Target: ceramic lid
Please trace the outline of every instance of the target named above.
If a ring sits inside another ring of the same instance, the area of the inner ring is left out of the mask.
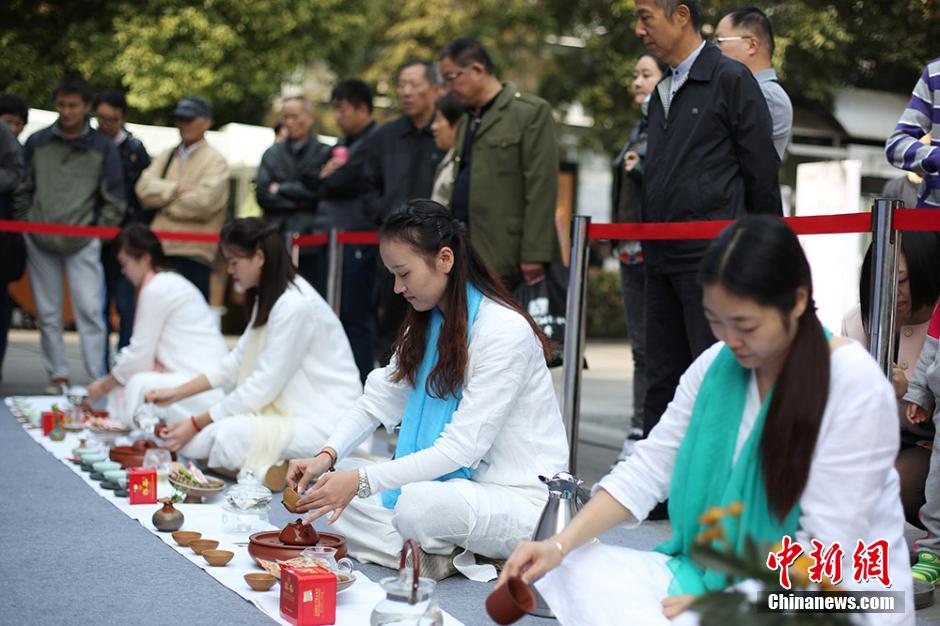
[[[239,477],[238,482],[227,490],[224,495],[226,508],[243,512],[258,512],[267,510],[273,497],[272,492],[253,476],[252,472],[245,472],[243,476]]]

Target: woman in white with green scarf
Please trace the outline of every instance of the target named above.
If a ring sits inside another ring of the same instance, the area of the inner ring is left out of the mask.
[[[567,465],[568,445],[546,360],[548,340],[471,247],[465,226],[436,201],[413,200],[406,211],[388,218],[380,233],[381,260],[395,277],[395,291],[412,304],[388,366],[370,372],[363,396],[343,419],[316,457],[291,461],[287,481],[304,495],[297,509],[311,512],[310,521],[328,513],[333,529],[347,537],[350,554],[358,559],[394,568],[405,537],[419,542],[422,575],[440,579],[459,571],[479,581],[496,577],[493,561],[507,558],[518,541],[531,537],[548,492],[537,476],[562,471]],[[391,431],[401,426],[394,460],[366,465],[340,464],[347,471],[325,472],[381,425]],[[319,475],[316,485],[305,494],[306,487]]]
[[[202,413],[172,423],[163,437],[170,449],[181,450],[186,457],[206,460],[209,467],[233,471],[247,468],[259,476],[283,460],[318,451],[336,426],[339,419],[361,394],[361,385],[348,340],[337,316],[312,287],[296,274],[279,231],[257,218],[237,218],[222,228],[220,246],[234,280],[245,292],[249,323],[235,348],[217,364],[180,386],[150,391],[147,400],[166,405],[209,389],[225,389],[226,395]],[[270,487],[283,490],[283,471],[269,474]]]
[[[880,582],[854,583],[852,556],[858,541],[886,540],[889,545],[888,569],[893,591],[904,592],[904,608],[898,613],[864,615],[877,624],[914,624],[913,597],[898,479],[893,463],[898,443],[895,400],[891,385],[865,350],[855,343],[829,334],[816,317],[809,266],[795,234],[780,219],[748,216],[725,229],[704,256],[700,270],[705,313],[718,342],[701,355],[683,375],[674,398],[649,438],[637,444],[634,455],[617,465],[595,488],[592,499],[563,531],[545,541],[520,543],[502,573],[501,582],[517,575],[536,586],[562,624],[697,624],[693,603],[697,594],[724,589],[732,583],[721,572],[703,569],[690,558],[691,547],[702,528],[699,517],[709,509],[741,502],[742,515],[721,521],[730,544],[740,551],[747,536],[772,546],[789,534],[810,554],[813,537],[828,547],[838,541],[844,551],[842,589],[884,591]],[[673,538],[650,552],[588,542],[616,524],[637,527],[655,505],[668,497]]]

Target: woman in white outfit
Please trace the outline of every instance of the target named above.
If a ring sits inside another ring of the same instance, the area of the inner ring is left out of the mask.
[[[699,622],[692,605],[697,595],[726,588],[730,583],[723,573],[701,568],[689,555],[702,526],[699,516],[713,508],[743,503],[742,514],[720,521],[730,545],[740,550],[747,536],[772,546],[787,535],[799,541],[809,556],[814,537],[828,547],[838,542],[844,551],[841,588],[857,590],[885,590],[880,581],[853,582],[853,557],[858,541],[887,540],[891,590],[904,592],[904,609],[899,613],[864,616],[879,624],[914,624],[912,585],[897,476],[893,463],[898,443],[895,400],[891,385],[861,345],[826,333],[815,314],[809,266],[796,236],[782,221],[769,217],[747,217],[725,229],[704,257],[700,271],[705,314],[719,342],[702,354],[682,376],[674,399],[648,438],[638,443],[632,456],[617,465],[595,488],[592,499],[563,531],[543,542],[522,542],[507,563],[500,582],[517,575],[534,583],[562,624],[659,624]],[[656,504],[668,498],[673,538],[651,552],[587,542],[618,523],[635,528]]]
[[[333,529],[347,537],[350,554],[361,560],[396,568],[404,537],[419,541],[423,573],[439,579],[459,571],[478,579],[495,578],[495,569],[485,559],[505,559],[518,541],[531,537],[548,493],[537,477],[566,469],[568,446],[546,361],[547,341],[530,317],[521,309],[472,248],[465,229],[440,203],[418,199],[404,212],[389,218],[380,234],[380,255],[395,280],[395,291],[412,304],[388,366],[370,372],[363,395],[315,457],[291,461],[287,481],[303,495],[298,509],[313,512],[308,522],[330,512]],[[328,473],[333,464],[381,425],[391,431],[401,426],[394,460]],[[307,485],[320,476],[314,487],[305,493]],[[477,566],[475,555],[485,557]]]
[[[152,389],[183,383],[223,358],[227,350],[217,319],[196,287],[181,275],[165,269],[169,266],[159,240],[145,224],[133,224],[124,229],[115,240],[118,261],[124,274],[138,290],[136,312],[130,344],[119,352],[110,373],[89,385],[89,402],[94,403],[107,394],[107,405],[111,418],[131,425],[137,409],[143,404],[145,393]],[[222,393],[209,391],[189,398],[178,408],[191,414],[202,412],[221,398]]]
[[[248,326],[234,349],[224,359],[191,380],[177,387],[151,391],[148,400],[167,405],[209,389],[225,389],[228,394],[203,412],[171,424],[163,436],[168,447],[190,458],[206,459],[209,467],[234,471],[249,469],[259,476],[282,460],[318,451],[344,414],[361,394],[361,385],[349,343],[337,316],[309,284],[296,274],[279,232],[256,217],[231,220],[221,231],[221,249],[233,278],[246,294],[246,311],[251,311]],[[275,487],[281,482],[272,478]]]

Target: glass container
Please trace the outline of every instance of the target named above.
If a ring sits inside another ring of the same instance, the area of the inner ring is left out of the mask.
[[[272,492],[253,476],[250,471],[246,471],[239,479],[237,483],[225,491],[222,506],[222,523],[226,532],[239,533],[248,533],[266,529],[269,524],[268,514],[273,496]]]
[[[414,540],[409,539],[405,542],[401,554],[399,575],[381,579],[380,584],[387,596],[373,608],[370,622],[371,626],[443,626],[443,616],[434,594],[436,582],[431,579],[420,577],[419,550]],[[411,550],[414,567],[406,567],[406,555]]]

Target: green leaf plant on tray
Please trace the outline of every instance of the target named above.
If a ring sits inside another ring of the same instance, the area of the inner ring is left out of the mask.
[[[756,581],[762,589],[787,593],[804,590],[823,591],[839,591],[827,579],[818,585],[809,580],[808,569],[813,561],[805,554],[801,554],[789,568],[791,590],[780,587],[778,571],[767,567],[767,554],[780,550],[780,546],[754,540],[749,535],[740,554],[733,548],[725,535],[723,521],[726,516],[738,517],[743,509],[742,503],[734,503],[725,508],[713,507],[698,519],[703,528],[697,537],[691,553],[692,559],[701,567],[723,573],[728,577],[729,589],[707,592],[697,597],[691,608],[699,614],[701,626],[840,626],[860,623],[847,613],[773,612],[766,609],[766,595],[751,593],[731,587],[733,583],[747,580]]]

